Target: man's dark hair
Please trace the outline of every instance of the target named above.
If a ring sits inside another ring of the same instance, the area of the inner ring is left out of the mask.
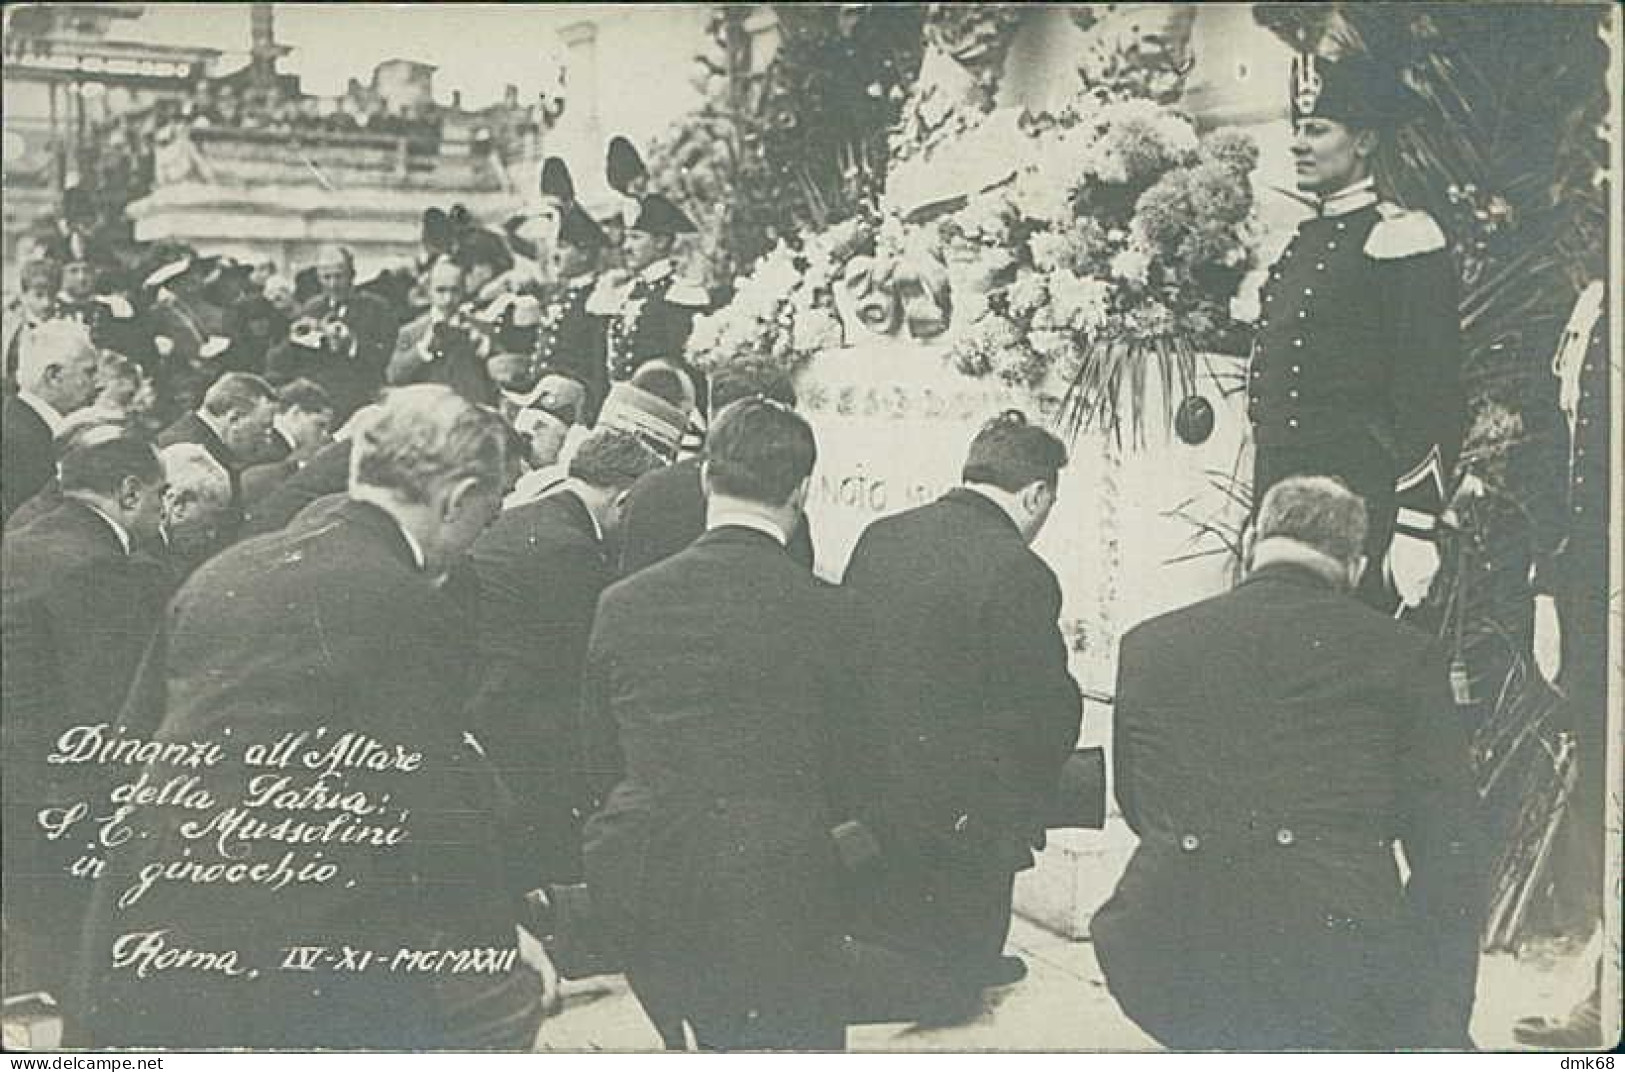
[[[688,403],[691,386],[685,383],[682,373],[665,363],[648,363],[637,369],[630,382],[634,385],[658,397],[675,407],[682,408]]]
[[[1368,515],[1364,500],[1336,478],[1328,476],[1292,476],[1270,487],[1260,507],[1255,539],[1286,538],[1305,545],[1344,564],[1353,563],[1363,552],[1368,526]]]
[[[94,439],[71,446],[61,458],[58,464],[60,486],[64,493],[78,491],[104,495],[116,494],[125,479],[132,476],[146,486],[161,483],[164,477],[164,469],[158,453],[149,440],[136,435],[122,434],[110,438]]]
[[[284,413],[296,410],[307,413],[333,412],[335,408],[327,390],[316,382],[303,378],[298,378],[277,389],[279,411]]]
[[[733,402],[718,414],[708,436],[706,446],[706,469],[711,487],[719,494],[777,507],[785,505],[796,488],[810,475],[817,458],[816,440],[808,422],[782,403],[754,397]]]
[[[1061,440],[1048,430],[1028,422],[1024,414],[1016,410],[1009,410],[987,422],[980,430],[971,444],[962,472],[963,482],[989,485],[1014,493],[1036,481],[1055,487],[1060,470],[1067,465],[1067,451]]]
[[[730,404],[743,398],[758,397],[767,398],[793,408],[797,405],[797,397],[793,381],[789,374],[779,369],[765,366],[735,365],[716,370],[709,379],[710,402],[713,412],[719,412]]]
[[[663,460],[634,434],[617,428],[599,428],[581,441],[569,464],[569,476],[592,487],[625,489],[646,473],[663,466]]]
[[[249,373],[237,372],[227,372],[212,384],[204,395],[202,409],[210,415],[220,417],[232,413],[240,413],[251,411],[259,404],[266,401],[276,402],[278,397],[276,390],[263,378]]]

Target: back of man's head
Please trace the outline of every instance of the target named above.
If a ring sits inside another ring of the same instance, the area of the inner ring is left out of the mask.
[[[352,490],[358,486],[381,490],[412,505],[430,503],[438,487],[471,476],[499,491],[504,484],[508,430],[499,416],[471,403],[447,386],[422,384],[388,390],[375,411],[354,429],[350,476]]]
[[[818,457],[815,436],[807,421],[782,403],[755,397],[738,400],[725,408],[717,415],[706,441],[705,469],[708,488],[712,493],[777,508],[788,505],[797,489],[809,478]]]
[[[789,374],[776,368],[766,366],[736,365],[720,369],[711,376],[709,382],[710,405],[716,413],[739,399],[755,397],[767,398],[792,408],[798,403],[793,381]]]
[[[224,374],[209,387],[203,398],[201,409],[210,416],[223,417],[234,413],[239,414],[250,413],[263,403],[277,401],[277,392],[266,380],[253,374],[240,372],[229,372]]]
[[[279,411],[285,413],[296,411],[307,413],[332,413],[334,409],[333,403],[327,390],[319,384],[308,379],[300,378],[287,383],[277,390]]]
[[[1367,509],[1363,500],[1339,480],[1328,476],[1292,476],[1272,486],[1263,499],[1255,529],[1255,547],[1269,540],[1285,540],[1301,545],[1346,567],[1352,566],[1362,555],[1368,527]]]
[[[985,423],[971,443],[962,472],[964,483],[988,485],[1012,493],[1038,482],[1053,488],[1057,482],[1059,472],[1068,462],[1065,444],[1047,429],[1029,423],[1021,411],[1009,410]]]
[[[620,490],[629,487],[642,475],[663,466],[663,459],[634,433],[617,428],[599,428],[582,440],[569,463],[569,476],[590,486],[606,490]]]
[[[125,433],[112,435],[86,434],[68,448],[58,463],[59,482],[64,495],[83,493],[104,497],[118,495],[129,478],[148,488],[164,481],[164,467],[157,451],[147,439]]]

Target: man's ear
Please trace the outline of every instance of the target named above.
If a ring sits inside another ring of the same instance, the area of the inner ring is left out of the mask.
[[[1379,146],[1379,140],[1376,132],[1369,130],[1360,130],[1355,137],[1355,147],[1357,155],[1367,160],[1374,159]]]
[[[479,486],[479,478],[469,475],[460,478],[449,486],[442,497],[439,513],[442,520],[450,520],[462,507]]]
[[[138,506],[145,491],[145,487],[141,483],[134,475],[127,475],[120,482],[114,499],[122,510],[133,510]],[[171,496],[167,491],[164,497],[167,502]]]
[[[1037,515],[1043,508],[1043,500],[1047,490],[1046,484],[1042,481],[1034,481],[1022,489],[1019,495],[1019,501],[1025,511],[1030,515]]]
[[[806,502],[810,492],[811,475],[809,473],[797,486],[793,491],[788,501],[787,505],[797,512],[804,512]]]

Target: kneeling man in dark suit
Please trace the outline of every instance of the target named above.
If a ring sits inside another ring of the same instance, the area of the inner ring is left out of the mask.
[[[619,774],[619,782],[587,827],[583,863],[601,912],[624,928],[629,980],[645,1009],[672,1045],[671,1021],[687,1021],[702,1049],[844,1049],[846,1014],[839,957],[845,928],[841,864],[833,831],[848,815],[858,705],[846,694],[857,639],[840,590],[820,581],[785,552],[816,457],[814,434],[801,416],[773,401],[746,398],[723,410],[710,434],[703,477],[707,495],[707,531],[688,548],[610,587],[601,599],[589,649],[583,703],[595,769]]]
[[[1364,502],[1331,477],[1292,477],[1273,486],[1262,503],[1249,577],[1230,592],[1141,624],[1122,640],[1115,700],[1115,782],[1122,814],[1141,840],[1114,894],[1093,920],[1093,938],[1109,989],[1127,1014],[1159,1042],[1178,1049],[1367,1049],[1468,1047],[1482,908],[1468,739],[1451,697],[1444,660],[1430,637],[1367,607],[1352,596],[1364,567]],[[1405,879],[1394,855],[1397,842],[1410,869]]]

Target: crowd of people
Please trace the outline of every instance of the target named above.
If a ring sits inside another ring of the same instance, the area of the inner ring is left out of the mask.
[[[551,230],[546,271],[518,238],[428,213],[416,309],[358,287],[348,251],[323,249],[307,301],[284,278],[190,254],[161,259],[132,295],[101,292],[82,242],[26,269],[23,314],[8,337],[4,437],[5,994],[49,993],[72,1044],[171,1048],[528,1049],[564,975],[620,971],[668,1048],[841,1050],[850,1024],[882,1020],[955,1023],[1027,971],[1006,949],[1014,877],[1105,788],[1088,778],[1054,572],[1030,547],[1055,505],[1067,448],[1016,410],[992,417],[970,440],[956,489],[866,529],[837,583],[816,577],[806,494],[821,447],[786,376],[763,365],[698,374],[682,353],[705,292],[684,282],[672,249],[693,223],[649,184],[635,149],[616,139],[607,177],[629,202],[618,241],[580,205],[561,160],[542,170]],[[1321,203],[1272,279],[1251,386],[1261,474],[1243,585],[1135,628],[1122,642],[1113,725],[1115,794],[1140,846],[1094,928],[1107,985],[1126,1013],[1159,1042],[1178,1048],[1467,1048],[1485,893],[1467,745],[1436,644],[1374,604],[1407,597],[1428,539],[1459,434],[1440,396],[1454,375],[1447,339],[1390,373],[1349,364],[1376,344],[1324,287],[1381,303],[1438,267],[1431,220],[1392,212],[1369,191],[1370,89],[1333,67],[1296,75],[1299,179]],[[198,836],[211,812],[152,798],[116,820],[139,832],[84,868],[81,832],[57,837],[78,801],[99,807],[139,770],[47,760],[76,727],[156,746],[151,782],[185,773],[216,807],[257,798],[233,836]],[[261,755],[342,735],[389,758],[261,794]],[[1375,413],[1395,438],[1368,450],[1346,433]],[[202,768],[176,768],[168,748],[218,750]]]

